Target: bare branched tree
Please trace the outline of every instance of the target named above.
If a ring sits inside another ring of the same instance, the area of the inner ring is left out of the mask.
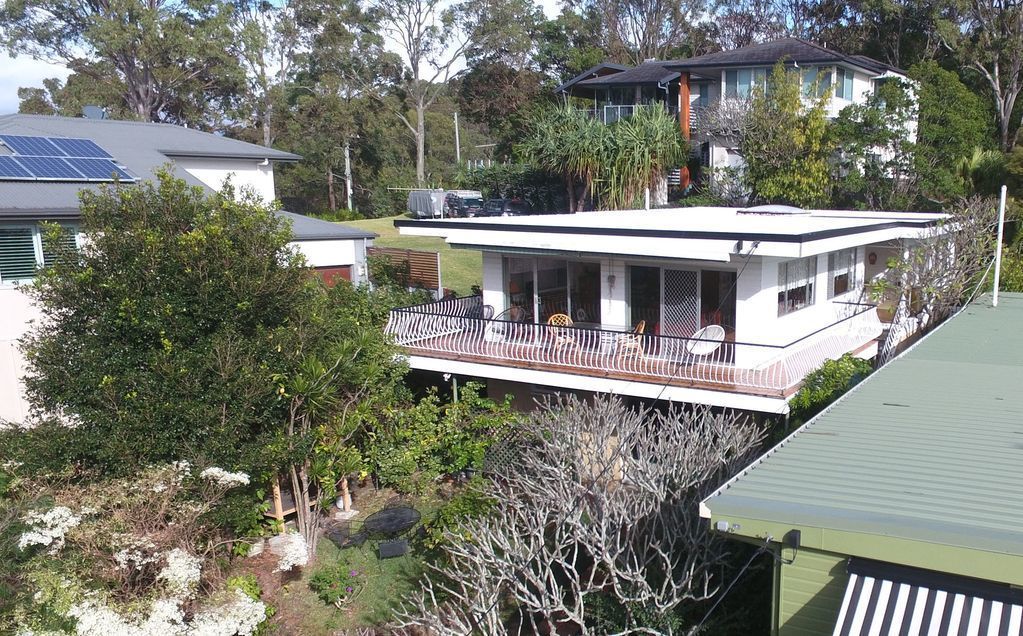
[[[880,363],[886,362],[897,352],[897,347],[909,334],[935,326],[968,301],[981,283],[995,252],[998,217],[996,203],[989,199],[975,197],[963,202],[946,220],[903,247],[901,258],[892,258],[885,273],[871,283],[874,299],[889,299],[898,302],[891,329],[879,355]]]
[[[786,26],[782,21],[782,17],[773,0],[716,0],[714,20],[717,27],[718,42],[723,50],[730,50],[764,42],[783,36],[786,32]]]
[[[684,602],[707,599],[717,591],[717,574],[727,561],[727,546],[698,518],[698,501],[743,464],[763,438],[763,429],[741,415],[714,412],[705,407],[661,413],[631,409],[614,397],[597,397],[586,403],[572,397],[536,410],[507,448],[510,458],[496,465],[490,493],[496,506],[491,515],[468,522],[447,536],[445,566],[437,567],[398,615],[400,627],[438,635],[553,633],[567,627],[582,635],[594,633],[587,623],[596,596],[613,597],[618,603],[664,614]],[[659,632],[630,618],[618,634],[654,634]]]
[[[263,145],[269,147],[274,143],[276,116],[274,109],[284,85],[290,76],[299,48],[304,44],[302,31],[297,23],[295,7],[289,0],[276,4],[259,0],[237,3],[233,16],[232,28],[235,35],[239,58],[245,70],[247,106],[252,117],[261,128]]]
[[[700,21],[706,5],[698,0],[591,0],[591,6],[601,17],[606,29],[607,47],[618,60],[638,64],[647,59],[665,59],[673,55],[676,50],[688,45],[695,49],[699,48],[695,39],[688,37],[696,31],[695,27]],[[694,50],[693,54],[701,54],[708,51]]]

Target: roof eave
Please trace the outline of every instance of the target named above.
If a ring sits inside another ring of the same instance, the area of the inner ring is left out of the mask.
[[[267,154],[230,153],[211,151],[169,150],[158,149],[157,151],[170,158],[203,158],[262,161],[266,160],[277,163],[295,163],[302,159],[301,155],[274,150]]]

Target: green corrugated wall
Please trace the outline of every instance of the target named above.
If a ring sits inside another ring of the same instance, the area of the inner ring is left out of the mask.
[[[778,636],[819,636],[832,634],[845,590],[847,580],[846,565],[847,556],[800,548],[791,563],[779,562],[777,579],[778,589],[775,598]],[[786,549],[781,552],[784,561],[792,559],[792,550]]]

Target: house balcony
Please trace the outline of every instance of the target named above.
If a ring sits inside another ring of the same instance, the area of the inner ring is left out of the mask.
[[[609,104],[594,108],[588,108],[580,109],[590,117],[595,118],[601,121],[605,124],[611,124],[621,119],[625,119],[631,116],[641,109],[649,109],[659,105],[665,109],[670,115],[677,116],[678,112],[677,106],[662,103],[658,104],[633,104],[613,105]]]
[[[409,356],[504,368],[528,369],[557,375],[584,376],[628,382],[757,396],[782,401],[797,391],[807,373],[847,353],[871,355],[882,329],[875,306],[855,303],[835,303],[839,317],[834,323],[785,345],[740,342],[730,335],[721,340],[637,333],[591,325],[562,327],[489,318],[490,310],[478,295],[392,310],[386,330]]]

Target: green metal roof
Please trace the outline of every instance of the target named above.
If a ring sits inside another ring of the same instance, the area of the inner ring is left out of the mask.
[[[989,296],[978,300],[872,376],[703,502],[715,520],[732,518],[807,528],[848,532],[1023,556],[1023,294],[1002,294],[998,308],[992,308]]]

